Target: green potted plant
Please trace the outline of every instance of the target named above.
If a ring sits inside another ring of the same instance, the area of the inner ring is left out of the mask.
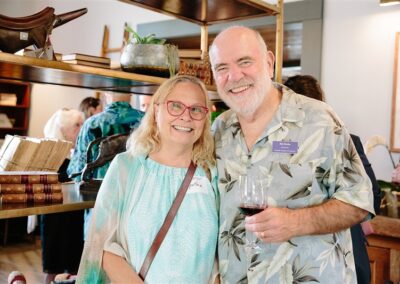
[[[157,38],[152,34],[142,37],[130,27],[128,25],[125,30],[129,32],[129,39],[122,52],[120,60],[121,67],[123,71],[162,77],[169,77],[174,75],[178,72],[179,66],[179,61],[178,50],[176,46],[164,43],[167,41],[166,40]]]

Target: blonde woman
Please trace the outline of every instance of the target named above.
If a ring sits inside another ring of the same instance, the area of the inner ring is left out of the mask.
[[[78,283],[143,283],[138,274],[145,257],[173,202],[191,161],[198,165],[188,190],[169,230],[156,255],[145,279],[147,283],[205,283],[210,282],[215,255],[218,227],[217,207],[218,203],[218,193],[215,187],[216,182],[213,138],[210,132],[209,100],[203,83],[196,78],[188,76],[176,76],[163,83],[153,97],[149,107],[139,127],[132,135],[128,143],[128,151],[117,156],[113,161],[106,175],[98,195],[78,275]]]

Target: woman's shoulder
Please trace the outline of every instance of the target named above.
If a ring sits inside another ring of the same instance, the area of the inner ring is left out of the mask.
[[[113,163],[117,164],[121,166],[125,166],[129,167],[137,163],[138,163],[142,164],[145,159],[145,156],[143,155],[133,155],[127,151],[126,151],[116,155],[113,160]]]

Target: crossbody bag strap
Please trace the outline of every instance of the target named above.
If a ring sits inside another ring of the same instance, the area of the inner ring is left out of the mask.
[[[142,266],[139,273],[139,277],[144,281],[145,278],[152,262],[167,233],[180,206],[186,193],[191,181],[195,171],[197,167],[192,161],[187,172],[175,199],[164,221],[164,222],[156,236],[146,256]]]

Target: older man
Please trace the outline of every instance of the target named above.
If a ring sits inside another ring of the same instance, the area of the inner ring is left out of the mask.
[[[219,258],[222,281],[226,283],[281,283],[304,282],[335,283],[355,283],[356,279],[349,227],[367,217],[368,212],[374,214],[371,185],[349,135],[339,118],[328,105],[296,94],[289,89],[272,81],[274,56],[257,32],[248,28],[235,26],[225,30],[217,36],[210,49],[210,59],[219,95],[231,109],[218,117],[213,126],[215,137],[221,199],[220,216]],[[269,206],[258,214],[246,217],[237,209],[239,205],[237,179],[242,174],[262,176],[262,181],[267,189]],[[260,240],[261,252],[257,253],[245,249],[244,225],[247,230],[254,232]]]

